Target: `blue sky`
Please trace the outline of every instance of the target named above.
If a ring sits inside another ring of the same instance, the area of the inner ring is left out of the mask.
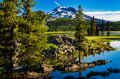
[[[120,0],[36,0],[34,1],[38,3],[37,4],[35,8],[32,9],[37,10],[41,10],[46,12],[50,11],[55,8],[59,6],[55,4],[55,1],[62,6],[71,7],[73,7],[77,9],[78,5],[81,5],[83,7],[83,11],[116,11],[120,10]]]
[[[38,11],[38,10],[46,12],[52,11],[54,8],[58,7],[58,5],[65,7],[72,7],[76,9],[79,9],[77,8],[80,4],[81,5],[83,9],[83,13],[84,13],[90,16],[95,16],[95,18],[97,18],[102,19],[102,18],[106,20],[115,21],[120,21],[120,0],[35,0],[35,3],[37,3],[35,7],[31,9],[34,11]],[[3,0],[0,0],[1,1]]]
[[[78,6],[81,5],[83,9],[83,13],[84,13],[90,16],[95,16],[97,18],[102,19],[102,18],[106,20],[115,21],[120,21],[120,0],[35,0],[35,2],[37,2],[36,6],[33,8],[31,9],[35,11],[38,10],[40,10],[46,12],[48,12],[59,6],[59,5],[65,7],[72,7],[76,9],[77,9]]]

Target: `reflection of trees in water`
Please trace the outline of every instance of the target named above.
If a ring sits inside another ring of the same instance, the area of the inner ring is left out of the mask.
[[[99,75],[104,77],[108,76],[113,73],[120,73],[120,69],[116,69],[108,68],[107,71],[98,72],[90,71],[91,72],[87,74],[86,77],[98,76]]]
[[[120,69],[116,69],[108,68],[107,71],[97,72],[91,71],[85,76],[87,77],[82,77],[81,74],[82,74],[80,69],[78,72],[79,72],[79,76],[80,77],[76,78],[72,76],[67,76],[63,79],[89,79],[90,77],[96,76],[100,75],[98,76],[108,77],[110,74],[115,73],[120,73]],[[93,78],[93,79],[94,79],[95,78]],[[92,78],[91,78],[91,79],[92,79]]]
[[[76,78],[72,76],[67,76],[63,79],[90,79],[86,77],[82,77],[81,74],[81,69],[79,72],[79,76],[80,77]],[[91,79],[92,79],[92,78],[91,77]]]

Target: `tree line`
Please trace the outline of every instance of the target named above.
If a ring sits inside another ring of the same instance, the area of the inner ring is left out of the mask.
[[[49,29],[47,30],[50,31],[75,31],[75,25],[78,23],[76,19],[60,18],[55,19],[57,20],[47,22],[47,25]],[[86,30],[86,26],[87,28],[88,26],[90,24],[85,21],[83,21],[83,24]]]
[[[102,22],[101,26],[102,25],[100,30],[98,25],[97,27],[95,22],[94,15],[92,19],[91,17],[91,25],[89,26],[87,32],[89,37],[90,36],[99,36],[99,32],[101,29],[101,35],[103,36],[104,35],[105,27],[104,20],[102,18]],[[106,28],[107,32],[107,36],[110,36],[110,24],[108,20],[107,22],[107,27]]]
[[[48,30],[49,31],[75,31],[75,26],[77,23],[76,19],[72,19],[62,18],[57,18],[56,20],[47,22]],[[119,31],[120,29],[120,22],[110,22],[109,20],[110,27],[110,31]],[[88,21],[85,22],[84,20],[84,25],[82,26],[84,26],[86,31],[88,31],[91,27],[91,20],[90,22]],[[99,31],[101,31],[102,23],[103,22],[99,23],[101,22],[95,22],[96,28],[99,28]],[[107,31],[107,23],[105,20],[104,25],[105,26],[106,26],[104,29],[104,31]],[[90,18],[93,19],[93,18],[94,17]]]

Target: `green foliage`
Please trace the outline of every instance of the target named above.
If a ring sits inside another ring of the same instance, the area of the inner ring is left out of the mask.
[[[86,50],[85,46],[86,48],[85,40],[86,42],[85,31],[84,30],[82,18],[83,18],[82,15],[82,10],[81,6],[77,7],[79,8],[78,13],[77,15],[76,13],[76,17],[78,22],[76,26],[76,27],[75,31],[76,29],[75,36],[75,42],[77,46],[77,48],[76,46],[77,50],[79,50],[79,60],[81,64],[80,55],[81,57],[80,53],[82,53],[80,51],[86,51]]]
[[[104,20],[102,18],[102,23],[101,32],[103,36],[104,34],[105,27],[104,24]]]
[[[93,33],[93,37],[95,35],[96,29],[95,19],[93,15],[92,25]]]
[[[18,24],[18,19],[16,18],[17,14],[17,5],[19,2],[18,0],[12,1],[14,0],[4,0],[4,1],[0,3],[0,13],[1,11],[0,16],[0,56],[1,54],[0,58],[2,59],[0,59],[2,62],[0,64],[1,68],[2,66],[3,68],[4,69],[6,74],[8,75],[12,75],[13,71],[13,62],[14,64],[12,57],[15,55],[16,51],[16,47],[15,43],[17,42],[18,36],[18,26],[17,22]]]
[[[87,34],[88,32],[88,36],[95,36],[96,34],[96,25],[94,15],[92,19],[91,17],[91,26],[92,27],[88,28]]]
[[[36,12],[31,12],[31,8],[35,5],[34,2],[34,0],[23,0],[22,3],[23,3],[23,7],[25,12],[24,13],[24,18],[20,18],[19,27],[19,33],[20,41],[19,41],[21,45],[19,46],[20,48],[20,52],[19,50],[21,57],[20,64],[24,66],[25,66],[26,70],[25,69],[26,73],[27,74],[28,74],[30,70],[31,67],[37,65],[41,66],[40,65],[40,61],[42,60],[41,56],[42,57],[41,55],[43,51],[47,45],[47,38],[45,34],[45,31],[47,31],[47,28],[42,25],[44,24],[46,17],[47,19],[47,15],[46,15],[43,13],[36,14]]]
[[[87,32],[88,36],[90,36],[91,35],[91,31],[89,26]]]
[[[120,73],[120,70],[118,69],[107,68],[107,71],[97,72],[91,71],[85,76],[89,77],[98,76],[98,75],[104,77],[108,76],[113,73]]]
[[[93,19],[91,17],[91,24],[90,27],[91,25],[90,31],[91,29],[90,35],[93,35]]]
[[[96,34],[94,35],[99,36],[99,27],[97,25],[96,30],[95,34],[96,32]]]
[[[54,21],[47,22],[47,26],[49,27],[48,31],[75,31],[75,25],[77,24],[77,20],[75,19],[68,19],[64,18],[61,18],[57,19]],[[88,22],[87,24],[84,20],[83,23],[83,24],[86,28],[88,26]]]
[[[69,19],[61,18],[59,19],[57,19],[54,21],[47,22],[47,26],[49,27],[48,31],[74,31],[75,27],[73,26],[76,24],[76,20]]]
[[[24,15],[22,16],[28,20],[33,19],[30,17],[33,17],[33,13],[31,12],[31,8],[34,7],[36,3],[34,3],[34,0],[21,0],[22,6],[23,4],[23,9],[24,11],[22,15]]]
[[[110,36],[110,24],[108,20],[107,25],[107,36]]]

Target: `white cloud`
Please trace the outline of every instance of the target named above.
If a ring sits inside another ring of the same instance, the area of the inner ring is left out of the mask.
[[[61,5],[59,4],[55,1],[54,0],[55,4],[57,4],[59,6]]]
[[[97,11],[95,12],[83,12],[86,14],[90,16],[95,16],[95,18],[103,19],[102,18],[105,20],[114,21],[120,21],[120,11]]]

